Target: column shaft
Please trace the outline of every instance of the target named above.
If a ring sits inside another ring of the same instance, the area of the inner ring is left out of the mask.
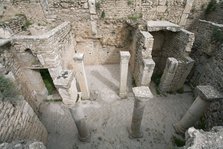
[[[75,54],[73,59],[74,59],[76,66],[76,71],[75,69],[76,74],[77,75],[75,75],[79,85],[80,89],[82,93],[82,99],[89,99],[90,97],[90,92],[88,86],[86,74],[83,59],[84,61],[84,54],[80,53],[76,54]]]
[[[83,109],[79,106],[75,106],[74,108],[70,108],[70,110],[72,117],[73,118],[77,128],[78,132],[79,140],[83,142],[90,142],[90,133],[88,128],[86,122],[84,115]]]
[[[120,87],[119,85],[120,89],[119,94],[121,98],[126,98],[127,96],[127,87],[128,71],[128,67],[130,55],[131,54],[127,51],[120,51],[121,60],[120,63]]]
[[[194,102],[185,114],[181,120],[174,125],[174,127],[176,131],[176,132],[181,133],[185,133],[185,132],[189,127],[193,126],[196,121],[199,120],[199,119],[202,115],[209,105],[209,102],[206,101],[202,99],[198,96]]]
[[[132,138],[139,138],[143,137],[143,135],[141,129],[141,125],[144,111],[145,105],[148,100],[153,97],[153,96],[149,88],[144,86],[140,87],[137,87],[133,88],[133,91],[135,98],[133,113],[131,127],[129,129],[129,137]]]

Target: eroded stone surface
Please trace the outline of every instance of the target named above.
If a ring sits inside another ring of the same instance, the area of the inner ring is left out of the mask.
[[[211,131],[206,132],[202,130],[198,130],[192,127],[188,129],[188,131],[186,133],[186,144],[184,148],[189,149],[219,149],[223,148],[223,127],[219,126],[220,127],[213,127],[211,130]]]
[[[174,32],[180,31],[181,27],[177,25],[167,21],[147,21],[147,30],[150,32],[164,30],[168,30]]]
[[[217,90],[212,86],[208,85],[204,86],[198,86],[196,87],[196,91],[197,91],[199,96],[204,100],[211,101],[219,99],[223,99],[223,94]]]

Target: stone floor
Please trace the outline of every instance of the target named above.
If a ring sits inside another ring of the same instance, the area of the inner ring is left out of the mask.
[[[92,101],[81,101],[84,108],[88,124],[91,131],[91,143],[83,143],[78,140],[76,127],[67,108],[60,102],[47,102],[42,105],[41,110],[41,119],[48,130],[49,134],[47,149],[149,149],[147,148],[156,149],[166,149],[171,148],[171,135],[173,132],[172,124],[179,120],[190,106],[193,101],[192,92],[186,92],[182,94],[169,95],[165,96],[156,95],[153,85],[150,87],[152,92],[154,93],[154,98],[147,103],[142,124],[142,129],[144,133],[144,137],[141,139],[132,140],[128,138],[127,126],[130,126],[133,109],[133,103],[134,99],[131,90],[131,76],[129,75],[128,83],[130,87],[128,95],[128,99],[120,99],[118,95],[117,95],[119,87],[119,65],[96,65],[94,66],[86,66],[87,77],[89,86],[92,93]]]

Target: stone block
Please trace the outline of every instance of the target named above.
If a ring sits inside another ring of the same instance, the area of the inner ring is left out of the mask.
[[[180,26],[170,22],[166,21],[147,21],[147,30],[150,32],[164,30],[168,30],[173,32],[177,32],[181,30],[181,27]]]
[[[208,85],[201,85],[196,87],[196,91],[201,98],[202,99],[206,100],[207,101],[211,101],[221,99],[223,99],[223,94],[217,90],[212,86]]]
[[[157,12],[161,12],[162,13],[166,12],[167,8],[167,6],[157,6]]]

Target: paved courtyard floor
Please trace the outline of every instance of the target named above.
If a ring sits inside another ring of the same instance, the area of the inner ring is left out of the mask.
[[[91,100],[81,101],[81,104],[84,108],[87,123],[91,132],[91,143],[83,143],[78,140],[77,131],[76,127],[69,111],[61,102],[45,102],[41,107],[41,120],[46,127],[49,133],[48,140],[47,149],[171,149],[171,137],[174,131],[172,125],[174,123],[180,119],[193,102],[192,92],[188,91],[182,94],[178,94],[172,95],[168,94],[165,96],[157,95],[155,91],[156,90],[153,84],[149,87],[154,95],[154,98],[147,103],[145,109],[142,124],[142,130],[145,136],[141,139],[130,140],[128,137],[127,127],[130,126],[132,116],[134,99],[131,90],[132,86],[131,75],[129,74],[128,84],[129,88],[128,99],[120,99],[118,95],[119,87],[119,65],[94,65],[92,66],[86,66],[86,70],[88,82],[92,95]]]

